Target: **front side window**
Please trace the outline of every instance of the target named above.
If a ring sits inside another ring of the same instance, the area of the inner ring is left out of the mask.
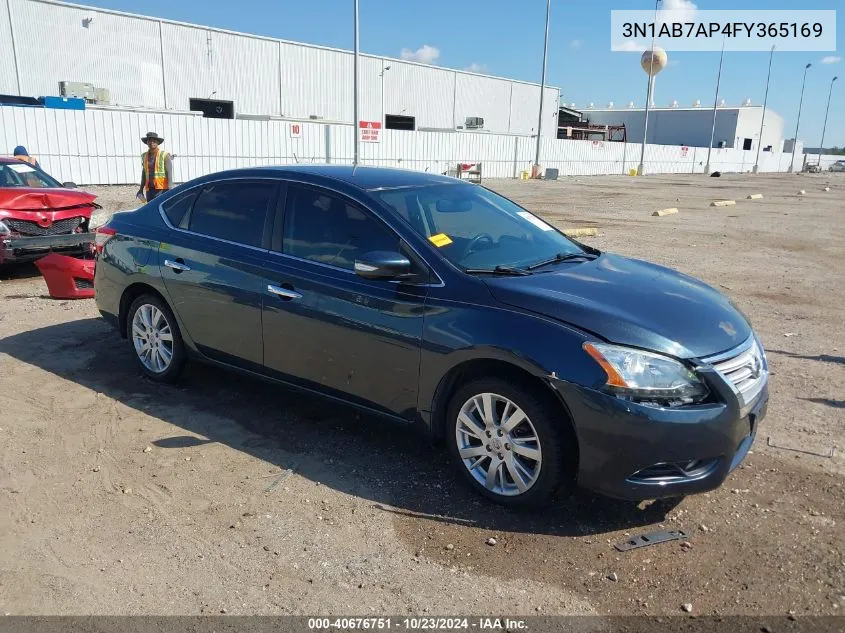
[[[582,249],[549,224],[512,202],[480,186],[458,185],[437,185],[381,191],[375,194],[421,236],[428,239],[452,263],[464,269],[489,269],[497,266],[524,267],[553,258],[558,255],[582,253]]]
[[[242,244],[257,247],[261,246],[266,218],[278,185],[270,180],[256,182],[232,182],[214,183],[203,187],[192,209],[188,229],[193,232]]]
[[[400,250],[400,241],[397,235],[368,212],[334,195],[320,190],[301,187],[290,187],[287,196],[282,250],[285,254],[346,269],[353,270],[356,258],[373,251],[383,251],[396,252]]]

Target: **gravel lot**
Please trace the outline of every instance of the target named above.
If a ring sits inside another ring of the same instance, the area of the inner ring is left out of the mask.
[[[380,420],[210,368],[191,366],[182,385],[161,387],[139,377],[128,346],[99,319],[93,301],[52,301],[33,266],[3,270],[0,294],[0,612],[18,614],[538,614],[677,614],[689,602],[694,614],[841,614],[845,609],[845,454],[845,325],[841,316],[845,285],[845,174],[830,175],[595,177],[552,182],[488,181],[489,185],[561,227],[597,226],[601,235],[584,240],[597,247],[669,265],[707,281],[732,297],[750,318],[767,348],[772,371],[770,408],[751,456],[718,492],[641,507],[580,493],[539,514],[510,513],[477,498],[448,467],[440,448]],[[686,531],[690,538],[620,554],[611,543],[661,527]],[[91,187],[108,211],[134,207],[134,187]],[[736,207],[711,208],[711,200],[737,199]],[[651,217],[653,210],[678,207],[678,215]]]

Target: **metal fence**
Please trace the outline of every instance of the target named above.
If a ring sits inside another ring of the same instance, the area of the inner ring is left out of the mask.
[[[152,129],[166,139],[165,147],[176,156],[174,166],[176,181],[183,181],[224,169],[261,165],[300,163],[352,164],[353,134],[352,126],[283,120],[216,120],[189,113],[153,112],[106,109],[70,110],[0,106],[0,153],[10,151],[17,145],[25,145],[47,171],[60,180],[88,184],[132,184],[140,181],[141,136]],[[444,174],[458,163],[481,163],[484,177],[518,177],[522,171],[530,171],[534,156],[535,138],[477,133],[426,132],[383,130],[378,143],[361,143],[361,164],[404,168]],[[562,176],[581,175],[625,174],[638,166],[641,144],[543,139],[541,143],[541,164],[546,168],[557,168]],[[707,148],[646,145],[645,166],[646,173],[704,173],[707,157]],[[710,159],[711,171],[750,172],[754,166],[757,152],[732,149],[712,149]],[[788,172],[791,154],[762,152],[759,172]],[[803,154],[796,153],[796,171],[802,167]],[[829,165],[840,157],[824,156],[823,165]]]

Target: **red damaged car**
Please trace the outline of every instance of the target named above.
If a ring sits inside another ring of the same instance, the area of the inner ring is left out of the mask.
[[[14,158],[0,157],[0,264],[34,261],[51,252],[73,255],[89,253],[94,234],[89,232],[89,223],[93,211],[101,207],[94,202],[96,195],[73,189],[74,183],[60,183],[41,169]]]

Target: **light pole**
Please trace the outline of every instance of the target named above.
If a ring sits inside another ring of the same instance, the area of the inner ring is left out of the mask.
[[[829,111],[830,104],[832,95],[833,84],[839,78],[835,75],[831,81],[831,82],[825,117],[823,127],[821,143],[819,148],[818,163],[819,169],[821,166],[821,160],[824,148],[824,139],[826,131],[826,127]]]
[[[713,116],[710,141],[708,149],[707,160],[704,172],[706,175],[710,173],[710,163],[712,148],[714,142],[716,121],[720,86],[720,82],[724,55],[725,41],[723,38],[723,44],[721,52],[719,68],[717,77],[716,92],[714,103]]]
[[[354,0],[354,51],[353,90],[354,94],[353,117],[353,132],[354,136],[353,165],[357,166],[359,162],[359,122],[358,118],[359,108],[359,31],[358,8],[358,0]]]
[[[539,177],[539,167],[540,155],[541,137],[543,118],[544,97],[547,62],[547,53],[550,15],[550,4],[551,0],[547,0],[543,56],[541,82],[540,102],[539,109],[537,134],[534,167],[534,177]]]
[[[637,173],[639,175],[643,175],[644,171],[644,158],[647,140],[650,105],[652,94],[654,66],[654,53],[656,38],[658,8],[661,0],[656,0],[655,5],[655,11],[654,26],[651,50],[652,54],[650,63],[649,76],[644,118],[644,133],[642,141],[640,160]]]
[[[809,62],[805,67],[800,98],[797,118],[795,135],[793,141],[793,148],[790,166],[788,172],[791,173],[794,171],[794,165],[795,155],[797,147],[801,113],[802,109],[804,92],[806,81],[807,71],[813,65]]]
[[[753,173],[758,173],[759,167],[759,163],[765,120],[767,108],[767,102],[773,57],[775,46],[773,45],[771,50],[769,63],[767,80],[764,100],[760,132],[758,140],[758,146],[756,159],[754,168],[753,169]]]

